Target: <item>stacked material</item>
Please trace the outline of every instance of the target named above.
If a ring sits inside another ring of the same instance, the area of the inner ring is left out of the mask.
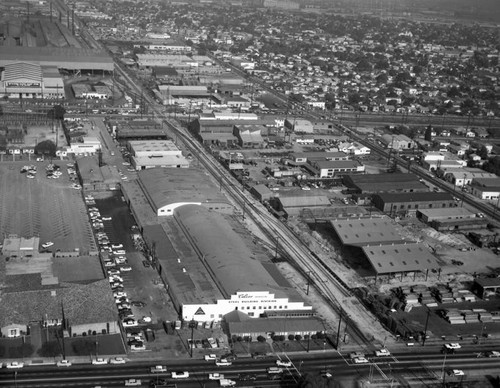
[[[433,304],[431,303],[436,303],[436,299],[431,295],[431,291],[427,290],[426,290],[422,292],[420,296],[420,303],[424,305]]]
[[[433,287],[433,294],[437,301],[441,303],[453,303],[455,302],[452,291],[447,286],[442,284],[438,284],[434,289]]]
[[[419,297],[418,295],[414,293],[409,293],[411,294],[406,294],[406,295],[405,299],[407,304],[415,305],[419,303]]]
[[[472,310],[461,310],[461,311],[464,316],[466,323],[478,323],[479,321],[479,317],[478,313]]]
[[[476,301],[476,297],[475,296],[472,292],[468,290],[462,289],[463,290],[458,290],[458,292],[461,296],[461,299],[464,301],[474,302]]]
[[[493,311],[495,312],[491,312],[492,317],[492,321],[495,322],[500,322],[500,311]]]
[[[464,319],[464,317],[458,309],[451,309],[447,311],[446,310],[445,319],[451,324],[464,324],[466,323]]]
[[[479,317],[480,321],[484,323],[489,322],[493,322],[493,318],[492,314],[486,311],[483,311],[479,312]]]

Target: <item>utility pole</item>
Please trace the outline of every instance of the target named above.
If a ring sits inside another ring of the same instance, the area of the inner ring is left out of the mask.
[[[339,317],[339,321],[337,333],[337,351],[339,351],[340,347],[340,334],[342,318],[342,316],[340,313]]]
[[[276,237],[275,253],[275,259],[279,258],[278,257],[278,248],[279,240],[279,236]]]
[[[430,315],[431,310],[427,307],[427,315],[425,324],[423,340],[422,341],[422,346],[426,345],[425,344],[426,339],[427,335],[428,323]]]

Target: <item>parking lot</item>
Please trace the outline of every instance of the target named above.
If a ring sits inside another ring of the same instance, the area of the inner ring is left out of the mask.
[[[151,351],[156,352],[161,352],[167,349],[173,349],[178,356],[186,350],[177,336],[167,336],[163,328],[163,321],[172,321],[177,319],[177,313],[173,307],[167,292],[159,276],[146,257],[140,249],[140,245],[134,242],[132,235],[138,233],[134,228],[134,221],[126,204],[120,194],[116,193],[111,196],[107,193],[94,193],[95,206],[99,211],[103,226],[96,231],[100,248],[104,252],[103,260],[109,278],[114,279],[112,284],[123,325],[128,333],[142,334],[129,337],[131,356],[137,358],[148,357]],[[120,250],[124,249],[125,253],[115,254]],[[151,330],[150,335],[146,335],[147,328]]]
[[[73,251],[78,248],[82,254],[96,249],[85,206],[82,200],[81,190],[71,187],[75,183],[70,181],[66,166],[69,161],[55,161],[60,167],[61,174],[58,179],[48,178],[45,169],[50,161],[38,162],[19,161],[21,162],[0,162],[0,231],[2,235],[11,234],[16,234],[24,237],[39,236],[41,244],[49,241],[55,243],[48,250]],[[22,166],[35,166],[37,172],[29,174],[33,178],[28,178],[28,172],[21,173]]]

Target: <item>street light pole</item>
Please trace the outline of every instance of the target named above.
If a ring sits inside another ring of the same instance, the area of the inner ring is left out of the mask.
[[[447,350],[445,347],[444,352],[445,350],[444,357],[442,368],[442,372],[443,388],[445,385],[445,366],[447,355]]]
[[[422,342],[422,346],[425,346],[425,343],[427,335],[428,322],[429,320],[431,310],[427,307],[427,315],[425,325],[423,338]]]
[[[191,349],[190,354],[191,358],[193,358],[194,346],[194,328],[196,324],[195,320],[194,322],[194,317],[193,317],[189,325],[191,329],[191,340],[190,347]]]

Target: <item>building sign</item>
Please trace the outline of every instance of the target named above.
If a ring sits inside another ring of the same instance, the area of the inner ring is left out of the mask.
[[[41,86],[42,85],[38,82],[7,82],[7,87],[11,87],[30,88],[40,88]]]
[[[205,315],[205,313],[201,307],[199,307],[197,311],[196,310],[195,315]]]

